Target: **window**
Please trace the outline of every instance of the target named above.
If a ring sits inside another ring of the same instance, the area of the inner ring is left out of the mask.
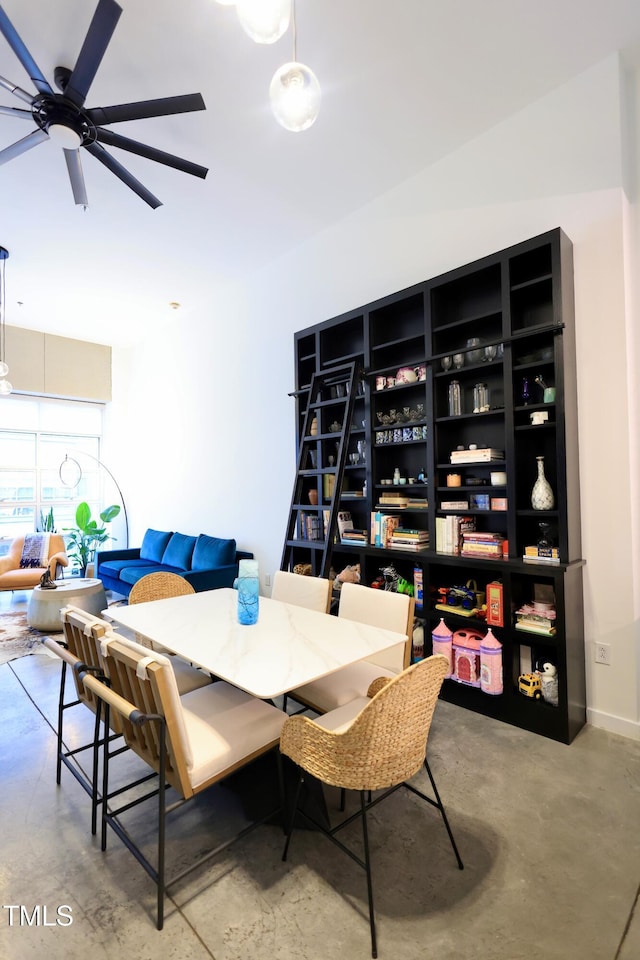
[[[96,460],[100,458],[103,406],[98,404],[50,400],[38,398],[12,397],[0,399],[0,539],[9,539],[42,528],[44,518],[52,509],[56,531],[62,532],[64,528],[74,526],[76,505],[85,499],[96,517],[102,508],[104,474]],[[82,468],[82,477],[76,487],[64,486],[58,471],[66,456],[76,459]]]

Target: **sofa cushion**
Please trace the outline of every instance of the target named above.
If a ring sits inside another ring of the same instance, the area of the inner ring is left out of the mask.
[[[208,570],[235,563],[236,553],[236,539],[222,539],[200,534],[196,541],[191,563],[191,569],[195,571],[200,570]]]
[[[142,565],[127,567],[122,570],[119,579],[124,583],[132,585],[136,583],[139,579],[152,573],[161,572],[168,572],[181,575],[185,572],[182,569],[164,564],[155,564],[146,566]]]
[[[171,537],[162,556],[162,563],[168,565],[178,568],[185,571],[190,569],[192,556],[196,542],[196,537],[184,535],[176,532]]]
[[[100,573],[116,578],[118,578],[123,570],[128,567],[135,567],[139,568],[143,566],[154,567],[155,563],[152,561],[145,561],[137,558],[135,559],[128,559],[108,560],[100,563],[99,568]]]
[[[172,532],[167,532],[159,531],[149,528],[146,532],[140,550],[140,558],[144,560],[148,560],[161,563],[164,552],[172,536]]]

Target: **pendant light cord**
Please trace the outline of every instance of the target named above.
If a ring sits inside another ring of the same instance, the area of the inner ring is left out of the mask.
[[[5,329],[6,325],[5,318],[5,271],[6,257],[0,261],[0,361],[5,361]]]
[[[297,35],[296,12],[296,5],[295,0],[292,0],[292,24],[293,46],[293,62],[297,62]]]

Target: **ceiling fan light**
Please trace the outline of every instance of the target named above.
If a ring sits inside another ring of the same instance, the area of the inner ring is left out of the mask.
[[[12,385],[8,380],[4,379],[0,379],[0,396],[6,396],[12,393],[12,389],[13,389]]]
[[[301,132],[309,128],[316,120],[320,108],[321,92],[319,82],[311,69],[299,62],[289,62],[280,67],[273,76],[270,86],[270,97],[273,113],[278,122],[286,129],[292,132]]]
[[[269,44],[276,42],[287,31],[290,21],[292,0],[237,0],[237,12],[242,27],[245,31],[256,43]]]
[[[72,128],[64,124],[56,123],[51,123],[48,127],[46,131],[52,141],[56,144],[64,149],[68,149],[75,150],[79,148],[82,142],[82,137]]]

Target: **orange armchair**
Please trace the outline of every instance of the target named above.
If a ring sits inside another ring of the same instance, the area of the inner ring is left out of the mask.
[[[23,551],[25,537],[21,536],[14,539],[7,555],[0,557],[0,590],[22,590],[31,589],[39,584],[41,578],[48,568],[52,579],[56,579],[59,569],[68,566],[69,560],[67,556],[63,537],[58,534],[50,534],[49,545],[49,556],[45,566],[21,568],[20,564]]]

